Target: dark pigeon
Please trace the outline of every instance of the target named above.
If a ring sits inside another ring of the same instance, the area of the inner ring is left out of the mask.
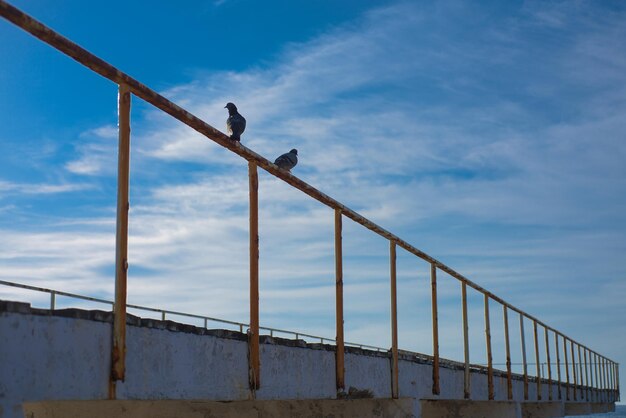
[[[246,125],[246,120],[242,115],[238,113],[237,108],[233,103],[230,102],[224,107],[228,109],[229,115],[227,122],[227,130],[230,135],[231,140],[240,141],[240,135],[244,132]]]
[[[291,150],[291,151],[280,156],[276,159],[274,163],[280,168],[289,171],[294,167],[295,167],[298,161],[297,152],[296,148]]]

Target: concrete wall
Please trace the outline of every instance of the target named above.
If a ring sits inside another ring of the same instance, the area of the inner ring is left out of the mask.
[[[261,388],[252,395],[248,387],[248,347],[245,334],[221,330],[208,330],[166,321],[144,320],[130,316],[127,328],[127,357],[126,380],[117,384],[117,398],[153,400],[166,399],[243,400],[254,398],[262,400],[283,399],[331,399],[336,397],[333,346],[261,337]],[[107,312],[73,310],[50,311],[33,309],[27,305],[0,301],[0,418],[21,418],[21,404],[25,401],[107,399],[111,340],[111,314]],[[414,410],[419,417],[420,399],[463,399],[463,370],[452,365],[441,367],[441,396],[432,396],[432,367],[425,358],[402,357],[399,363],[399,397],[414,399]],[[388,354],[352,349],[345,354],[346,386],[368,391],[376,398],[391,397],[391,366]],[[487,375],[474,370],[471,375],[471,399],[477,401],[487,400]],[[507,401],[506,377],[496,375],[494,379],[496,400]],[[513,382],[514,400],[523,402],[523,381],[518,376]],[[536,401],[536,385],[532,380],[529,384],[529,401]],[[548,386],[543,384],[542,399],[548,401]]]

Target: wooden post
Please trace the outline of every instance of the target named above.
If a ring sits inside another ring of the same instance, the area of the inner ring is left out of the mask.
[[[493,400],[495,395],[494,394],[493,367],[493,363],[491,341],[490,323],[489,308],[489,297],[485,292],[484,297],[485,321],[486,352],[488,367],[488,371],[487,375],[488,379],[488,399]]]
[[[551,361],[549,343],[549,337],[548,328],[544,326],[544,330],[546,350],[546,356],[548,375],[548,397],[551,402],[552,399],[552,380]]]
[[[528,400],[528,377],[527,364],[526,353],[525,338],[524,325],[523,314],[520,313],[520,330],[521,344],[522,354],[523,370],[524,392],[524,400]]]
[[[568,359],[567,344],[567,340],[565,336],[563,336],[564,361],[565,362],[566,382],[566,400],[569,401],[570,399],[570,390],[569,369]]]
[[[539,353],[537,323],[534,319],[533,321],[534,344],[535,350],[536,372],[537,381],[536,379],[537,400],[542,400],[541,387],[541,369]]]
[[[391,304],[391,317],[392,339],[392,398],[397,399],[399,396],[398,361],[398,336],[397,313],[397,298],[396,275],[396,245],[395,241],[390,241],[390,270]]]
[[[249,373],[250,387],[254,393],[260,386],[259,320],[259,246],[258,223],[258,180],[257,165],[253,162],[249,162],[249,186],[250,210],[249,219],[250,229],[249,233],[250,247],[250,320],[249,343]]]
[[[506,305],[503,305],[503,309],[505,341],[506,362],[507,372],[507,396],[509,400],[513,400],[512,383],[512,369],[510,349],[509,327],[508,318],[508,309]]]
[[[340,209],[335,209],[335,260],[336,282],[336,373],[336,387],[339,392],[345,390],[345,367],[344,326],[343,303],[343,280],[342,257],[342,215]]]
[[[431,296],[432,294],[431,303],[432,308],[433,346],[433,383],[432,392],[435,396],[440,394],[439,367],[439,350],[438,327],[438,317],[437,294],[437,270],[435,264],[431,263],[430,265],[431,283]]]
[[[558,385],[557,383],[558,393],[558,399],[560,400],[562,399],[561,380],[561,367],[560,362],[559,341],[559,336],[557,332],[554,333],[555,337],[555,348],[557,363],[557,379]]]
[[[570,341],[571,354],[572,364],[572,376],[573,384],[574,400],[575,402],[578,398],[577,379],[576,368],[576,364],[574,352],[575,352],[574,347],[574,341]]]
[[[467,285],[465,281],[462,281],[462,313],[463,325],[464,347],[464,398],[469,399],[471,395],[470,388],[470,366],[469,343],[468,311],[467,308]]]
[[[118,125],[119,133],[117,199],[116,246],[115,300],[114,308],[111,374],[109,388],[109,399],[115,399],[116,395],[115,381],[125,381],[126,330],[127,277],[128,265],[128,229],[130,158],[130,116],[131,96],[129,88],[124,84],[120,84],[118,90]]]

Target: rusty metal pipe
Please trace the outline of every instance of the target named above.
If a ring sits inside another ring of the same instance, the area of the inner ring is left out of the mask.
[[[557,378],[558,386],[557,384],[558,390],[558,399],[562,401],[562,392],[561,385],[562,381],[561,372],[560,353],[559,348],[559,335],[556,333],[554,334],[555,338],[555,350],[557,362]]]
[[[490,326],[489,305],[489,296],[484,294],[485,323],[486,352],[488,368],[487,372],[488,382],[488,399],[492,401],[495,397],[494,390],[493,367],[492,349],[491,342],[491,330]]]
[[[574,348],[574,344],[572,341],[570,345],[571,350],[572,368],[572,377],[573,383],[574,397],[574,401],[577,401],[578,397],[577,379],[576,366],[576,361],[574,352],[575,352]]]
[[[544,331],[546,351],[546,358],[548,373],[548,397],[551,402],[552,399],[552,381],[551,360],[549,342],[549,338],[548,329],[544,327]]]
[[[392,398],[397,400],[399,396],[398,361],[398,335],[397,312],[397,296],[396,263],[396,244],[394,241],[390,241],[390,273],[391,307],[391,326],[392,348],[392,380],[391,384],[392,390]]]
[[[533,329],[534,341],[535,355],[536,371],[536,375],[537,379],[536,380],[537,400],[542,400],[541,387],[541,375],[539,349],[538,337],[537,322],[533,320]]]
[[[249,162],[249,234],[250,248],[249,252],[250,262],[250,321],[249,344],[249,356],[250,386],[252,393],[260,387],[259,321],[259,246],[258,223],[258,178],[257,167],[254,162]]]
[[[567,344],[567,340],[565,336],[563,336],[563,341],[564,359],[565,363],[566,379],[566,400],[569,401],[570,399],[570,389],[569,368],[568,359]]]
[[[528,400],[528,373],[527,368],[526,347],[525,343],[524,320],[524,316],[520,313],[520,328],[521,346],[523,366],[523,370],[524,392],[524,400]]]
[[[467,304],[467,282],[461,282],[462,294],[462,313],[463,327],[464,349],[464,399],[470,399],[471,394],[470,391],[470,364],[469,341],[468,311]]]
[[[508,317],[508,309],[506,305],[503,305],[503,319],[504,323],[505,345],[506,358],[507,376],[507,397],[509,400],[513,400],[512,383],[512,370],[510,348],[509,328]]]
[[[335,279],[336,297],[336,354],[335,358],[336,374],[336,387],[339,392],[345,389],[345,356],[344,333],[343,293],[343,279],[342,256],[342,214],[340,209],[335,209],[335,271],[336,275]]]
[[[115,399],[115,381],[124,381],[125,375],[126,340],[127,279],[128,263],[128,227],[129,193],[130,153],[130,116],[131,96],[129,87],[121,83],[118,88],[118,125],[119,133],[117,198],[116,247],[115,301],[114,306],[113,330],[111,373],[109,384],[109,398]]]
[[[432,393],[435,395],[440,395],[439,352],[438,319],[437,288],[437,268],[435,264],[430,264],[431,288],[432,325],[433,345],[433,382]]]
[[[320,202],[334,209],[340,209],[345,216],[387,239],[395,241],[397,245],[420,258],[434,265],[441,270],[510,309],[521,314],[543,326],[547,326],[543,322],[508,303],[429,255],[419,250],[390,232],[370,221],[349,208],[286,171],[278,169],[278,167],[263,157],[237,142],[232,140],[226,135],[130,76],[44,25],[3,0],[0,0],[0,15],[22,29],[100,75],[118,84],[128,85],[132,93],[190,127],[206,137],[249,161],[255,162],[258,166]]]

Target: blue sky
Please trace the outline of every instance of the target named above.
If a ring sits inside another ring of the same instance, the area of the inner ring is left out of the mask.
[[[242,143],[270,159],[295,147],[301,158],[293,173],[520,308],[617,361],[626,363],[626,7],[619,1],[441,2],[365,1],[319,2],[188,1],[183,6],[162,2],[56,2],[14,0],[13,4],[220,129],[225,129],[225,102],[234,101],[249,121]],[[4,21],[0,25],[0,230],[0,279],[110,298],[113,290],[116,146],[116,86]],[[129,302],[247,321],[247,175],[245,162],[135,98],[133,102],[132,125]],[[264,325],[334,336],[333,212],[267,174],[261,173],[260,198],[261,273],[261,321]],[[388,347],[388,243],[345,220],[346,339]],[[430,318],[428,265],[399,252],[400,347],[430,353]],[[459,285],[442,276],[442,355],[461,359]],[[484,362],[482,300],[471,294],[472,361]],[[502,357],[501,312],[491,307],[496,361]],[[0,289],[2,297],[19,297],[13,290]]]

